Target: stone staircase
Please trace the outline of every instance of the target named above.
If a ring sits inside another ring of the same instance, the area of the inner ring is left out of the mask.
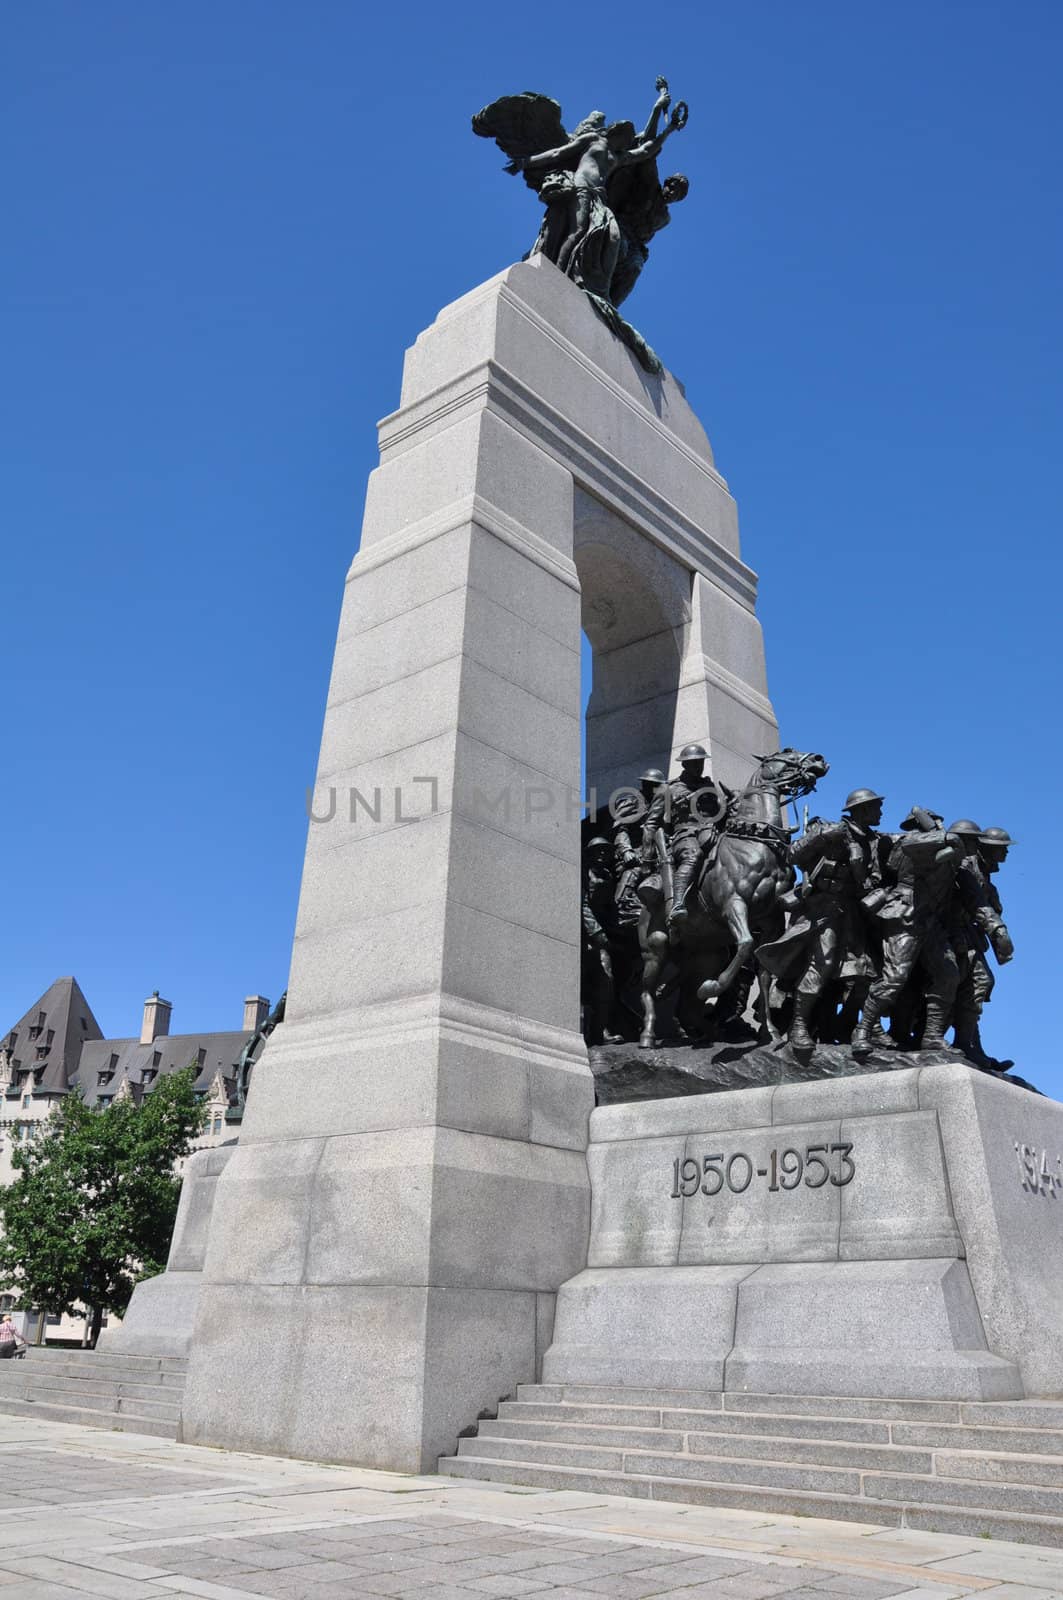
[[[484,1420],[438,1468],[449,1476],[754,1510],[772,1514],[807,1515],[1063,1547],[1063,1402],[950,1402],[780,1397],[756,1394],[648,1390],[547,1384],[519,1386],[517,1400],[501,1402],[497,1418]]]
[[[31,1347],[24,1360],[0,1361],[0,1412],[176,1439],[187,1367],[187,1358],[108,1354],[89,1350],[53,1350]]]

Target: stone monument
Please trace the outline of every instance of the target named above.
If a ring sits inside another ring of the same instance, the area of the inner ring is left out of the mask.
[[[399,410],[380,425],[381,463],[370,479],[361,543],[347,579],[308,837],[286,1013],[259,1059],[237,1148],[218,1184],[192,1350],[183,1426],[188,1441],[413,1470],[429,1468],[479,1412],[534,1373],[551,1338],[555,1291],[586,1265],[590,1196],[585,1148],[594,1088],[579,1024],[580,622],[595,646],[595,690],[588,720],[588,782],[604,793],[639,763],[666,764],[675,746],[700,740],[720,777],[737,782],[754,751],[777,744],[754,605],[756,579],[740,558],[735,505],[677,380],[647,373],[574,284],[541,255],[509,269],[444,310],[407,353]]]
[[[370,478],[360,547],[347,577],[313,798],[286,1010],[261,1052],[237,1147],[218,1175],[196,1306],[182,1433],[186,1441],[419,1472],[522,1382],[798,1395],[1000,1400],[1063,1390],[1063,1239],[1051,1211],[1063,1182],[1063,1109],[1018,1085],[982,1050],[977,1018],[1013,948],[994,881],[1011,837],[913,805],[896,834],[879,834],[883,796],[857,788],[837,822],[813,818],[797,840],[789,807],[828,771],[823,755],[778,747],[751,571],[741,562],[735,505],[681,386],[619,312],[687,179],[658,177],[655,158],[688,118],[662,81],[645,129],[591,112],[570,136],[545,95],[510,95],[478,113],[473,130],[498,142],[546,208],[532,256],[445,308],[406,354],[399,409],[380,424],[380,464]],[[586,740],[590,827],[581,865],[580,627],[595,650]]]

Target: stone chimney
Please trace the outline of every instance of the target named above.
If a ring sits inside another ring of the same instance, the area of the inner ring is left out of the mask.
[[[167,1036],[169,1032],[170,1019],[172,1007],[170,1002],[160,998],[159,991],[155,990],[152,996],[145,1001],[140,1039],[142,1045],[151,1044],[156,1038]]]
[[[259,995],[250,995],[245,998],[243,1028],[245,1032],[257,1032],[269,1014],[270,1004],[266,997]]]

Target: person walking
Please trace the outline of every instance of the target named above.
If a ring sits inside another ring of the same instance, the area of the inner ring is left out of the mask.
[[[15,1327],[10,1314],[4,1314],[0,1319],[0,1359],[9,1359],[13,1358],[19,1345],[26,1348],[26,1341]]]

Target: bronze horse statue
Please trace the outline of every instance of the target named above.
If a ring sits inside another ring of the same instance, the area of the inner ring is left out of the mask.
[[[657,999],[670,988],[679,987],[682,1000],[693,988],[702,1007],[731,989],[758,941],[781,932],[783,915],[777,899],[794,881],[789,844],[792,831],[783,821],[783,805],[810,792],[830,768],[822,755],[787,748],[760,759],[746,787],[728,797],[717,848],[703,861],[682,936],[680,972],[667,986],[660,983],[671,949],[660,877],[647,878],[638,890],[644,906],[639,921],[639,941],[643,960],[642,989],[643,1026],[639,1046],[650,1049],[655,1039]],[[767,1000],[762,987],[761,1000],[764,1026],[769,1028]]]

